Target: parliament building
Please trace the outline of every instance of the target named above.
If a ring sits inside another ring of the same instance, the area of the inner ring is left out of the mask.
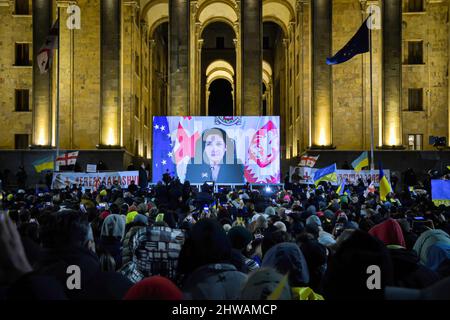
[[[449,0],[151,0],[129,1],[123,0],[0,0],[0,152],[11,150],[51,150],[58,144],[62,150],[121,150],[131,158],[152,159],[152,117],[158,115],[201,116],[241,116],[280,115],[283,160],[292,159],[309,150],[357,151],[370,149],[372,120],[375,150],[435,150],[430,137],[446,137],[446,144],[450,144],[450,83],[449,79],[450,45]],[[372,29],[372,66],[369,53],[361,54],[344,63],[332,66],[325,62],[348,42],[367,18],[369,5],[378,9],[374,18],[381,27]],[[42,75],[36,62],[36,56],[60,12],[59,52],[54,51],[49,71]]]

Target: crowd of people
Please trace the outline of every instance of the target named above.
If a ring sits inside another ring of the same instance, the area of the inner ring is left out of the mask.
[[[214,187],[205,182],[199,189],[166,174],[161,182],[149,188],[142,188],[133,183],[124,190],[116,183],[111,189],[101,186],[96,190],[88,190],[75,185],[62,190],[37,190],[33,189],[3,190],[1,194],[0,233],[0,299],[68,299],[73,300],[100,299],[134,300],[140,299],[181,300],[201,300],[205,299],[244,300],[421,299],[450,298],[450,208],[443,206],[436,207],[431,200],[429,185],[404,186],[401,192],[389,194],[385,201],[381,200],[378,191],[368,190],[369,182],[360,181],[354,185],[347,185],[344,192],[336,193],[336,187],[323,181],[317,186],[286,183],[284,187],[253,190],[248,185],[234,190],[224,187],[214,191]]]

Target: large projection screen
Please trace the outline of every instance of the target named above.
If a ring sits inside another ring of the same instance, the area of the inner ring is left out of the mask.
[[[280,129],[278,116],[250,117],[177,117],[155,116],[153,122],[152,175],[154,184],[161,181],[164,173],[168,173],[179,178],[181,182],[188,181],[193,184],[201,184],[207,181],[214,181],[221,184],[276,184],[280,183]]]

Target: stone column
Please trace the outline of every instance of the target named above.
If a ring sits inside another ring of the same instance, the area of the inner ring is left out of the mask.
[[[191,78],[190,85],[190,103],[191,115],[199,115],[198,109],[196,92],[197,88],[198,68],[197,64],[198,60],[197,40],[198,38],[198,27],[196,21],[197,12],[198,6],[198,0],[191,0],[190,3],[190,40],[189,44],[190,48],[190,69],[189,73]]]
[[[101,52],[101,69],[100,82],[101,98],[100,121],[100,147],[120,147],[120,123],[121,119],[120,90],[120,51],[121,9],[121,1],[111,0],[101,0],[100,14]]]
[[[262,5],[262,0],[245,0],[241,2],[241,46],[242,68],[242,107],[243,115],[255,116],[259,115],[261,110],[262,86]]]
[[[153,101],[153,78],[154,74],[153,69],[154,68],[153,63],[153,53],[156,42],[154,39],[150,38],[148,41],[149,51],[148,55],[149,63],[149,67],[148,71],[149,75],[149,82],[148,86],[149,94],[149,102],[148,109],[150,119],[149,134],[149,148],[151,148],[152,144],[153,127],[152,123],[153,123],[152,119],[155,114],[154,110]],[[152,152],[150,152],[150,156],[152,156]]]
[[[242,92],[241,87],[242,80],[241,63],[241,56],[239,43],[241,42],[237,39],[233,39],[234,47],[235,45],[236,59],[236,65],[235,78],[236,84],[235,97],[236,95],[235,102],[234,115],[236,116],[240,116],[243,114],[242,110],[241,97],[242,99],[241,92]],[[238,35],[238,29],[236,25],[235,26],[236,35]]]
[[[190,114],[189,98],[190,82],[189,61],[190,35],[190,17],[189,13],[190,9],[190,4],[188,0],[169,0],[169,115],[185,116]]]
[[[36,147],[51,147],[52,137],[52,110],[51,87],[51,74],[50,69],[47,73],[41,74],[37,63],[33,63],[33,86],[32,90],[33,98],[33,104],[32,117],[33,121],[32,138],[32,145]],[[32,2],[33,40],[33,60],[35,61],[40,48],[45,42],[47,36],[52,25],[52,1],[44,0],[36,0]],[[55,56],[56,52],[54,49],[53,53]]]
[[[196,66],[196,77],[195,75],[196,83],[196,88],[195,92],[196,96],[196,108],[197,112],[196,115],[201,115],[201,104],[202,88],[201,84],[202,78],[201,69],[202,71],[202,57],[201,55],[204,39],[198,39],[197,41],[197,45],[196,49],[197,53]]]
[[[383,82],[383,147],[402,147],[401,109],[402,101],[402,7],[402,0],[385,0],[382,4],[382,13],[383,63],[382,72]]]
[[[289,40],[286,38],[282,40],[284,52],[284,70],[285,68],[284,77],[284,96],[283,103],[280,107],[280,122],[281,130],[284,130],[284,133],[281,138],[281,144],[285,150],[285,159],[288,159],[290,156],[288,145],[289,139],[288,140],[289,134],[289,105],[289,67],[288,63],[289,57]]]
[[[312,144],[311,148],[332,148],[332,73],[331,66],[326,65],[326,58],[331,56],[332,52],[332,0],[316,0],[311,2],[312,20],[312,109]]]

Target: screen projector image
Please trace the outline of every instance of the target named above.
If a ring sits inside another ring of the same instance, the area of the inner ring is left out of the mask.
[[[280,182],[280,129],[278,116],[252,117],[177,117],[155,116],[153,120],[153,150],[152,162],[153,182],[156,183],[162,180],[162,175],[167,172],[174,176],[178,176],[182,182],[187,180],[191,183],[203,183],[207,181],[213,181],[224,184],[244,184],[248,182],[254,184],[275,184]]]

